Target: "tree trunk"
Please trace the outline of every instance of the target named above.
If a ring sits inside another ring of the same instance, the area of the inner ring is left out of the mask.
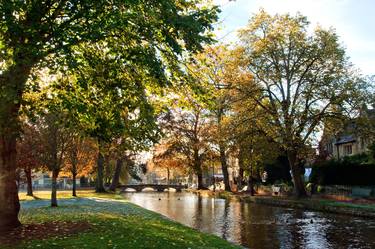
[[[225,187],[225,191],[231,191],[231,189],[229,181],[229,175],[228,171],[227,160],[225,150],[225,146],[222,144],[219,145],[220,149],[220,157],[221,165],[223,176],[224,183]]]
[[[244,152],[242,148],[240,148],[239,153],[238,159],[239,169],[239,173],[237,181],[237,191],[243,190],[242,189],[243,187],[242,182],[243,184],[244,174],[244,165],[243,154]]]
[[[120,177],[121,172],[123,164],[123,159],[118,159],[116,163],[116,167],[115,170],[110,187],[109,188],[110,191],[116,191],[116,189],[119,183]]]
[[[229,181],[229,175],[228,171],[227,160],[225,150],[225,146],[224,141],[220,138],[219,137],[219,141],[220,159],[223,176],[223,178],[225,189],[225,191],[231,191],[231,189]],[[219,133],[223,132],[222,131],[222,126],[221,128],[222,121],[222,117],[224,113],[224,111],[223,106],[220,106],[217,113],[217,121]]]
[[[200,190],[205,189],[203,185],[203,178],[202,173],[201,171],[197,173],[198,183],[197,189]]]
[[[239,172],[238,178],[237,181],[237,191],[242,190],[243,186],[242,186],[244,171],[244,169],[240,167]]]
[[[110,158],[108,154],[105,154],[104,157],[104,167],[103,178],[104,186],[109,186],[111,182],[111,175],[110,162]]]
[[[95,190],[98,194],[99,193],[105,192],[104,183],[103,185],[104,171],[104,155],[103,155],[101,142],[99,140],[99,149],[97,163],[97,173],[96,186]]]
[[[294,190],[296,197],[301,198],[306,197],[307,195],[303,180],[302,178],[300,166],[298,165],[297,158],[297,153],[293,151],[288,151],[287,154],[289,162],[290,167],[292,172],[292,176],[294,185]]]
[[[247,192],[249,192],[251,196],[254,196],[255,193],[254,188],[254,181],[253,174],[252,165],[250,165],[248,180],[247,188]]]
[[[76,190],[76,178],[78,173],[77,166],[79,160],[78,157],[78,140],[79,142],[78,138],[75,142],[77,144],[73,145],[72,151],[70,153],[71,160],[72,166],[71,170],[73,183],[72,184],[72,195],[73,197],[77,197]]]
[[[167,166],[167,185],[169,185],[170,177],[170,170]]]
[[[18,190],[16,182],[16,139],[19,135],[20,129],[18,118],[21,100],[24,87],[30,73],[32,66],[37,60],[27,55],[23,50],[14,51],[14,61],[12,65],[0,75],[0,150],[0,231],[6,231],[19,226],[18,214],[20,207],[18,195]]]
[[[202,172],[201,163],[200,161],[198,149],[194,149],[194,169],[195,173],[197,176],[198,180],[198,184],[197,189],[199,190],[204,189],[203,182],[203,176]]]
[[[3,133],[0,137],[0,231],[10,230],[21,225],[18,219],[18,215],[20,207],[18,195],[18,190],[16,182],[16,138],[7,136]]]
[[[59,172],[59,170],[53,170],[52,173],[52,184],[51,201],[51,207],[55,207],[59,206],[57,204],[57,179]]]
[[[247,184],[248,189],[246,190],[251,194],[249,195],[254,196],[255,192],[254,190],[254,186],[253,177],[251,176],[249,176],[248,181],[248,186]]]
[[[25,177],[26,175],[27,187],[27,196],[33,196],[32,178],[32,170],[28,167],[24,169]]]
[[[72,176],[73,183],[72,184],[72,196],[77,197],[76,190],[76,179],[77,173],[73,173]]]

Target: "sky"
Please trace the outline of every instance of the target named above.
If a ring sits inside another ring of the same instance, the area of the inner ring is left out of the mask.
[[[298,12],[306,16],[313,26],[319,25],[325,28],[333,27],[339,36],[340,41],[345,48],[351,62],[366,75],[375,75],[375,0],[237,0],[233,1],[225,0],[214,0],[215,4],[220,5],[222,10],[220,17],[220,22],[216,31],[217,39],[224,42],[236,42],[236,30],[246,25],[251,15],[256,14],[261,7],[269,13],[274,14],[278,13],[282,14],[286,13],[295,14]]]

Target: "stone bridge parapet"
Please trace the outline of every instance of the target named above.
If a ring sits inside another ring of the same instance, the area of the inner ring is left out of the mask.
[[[182,185],[160,184],[129,184],[125,185],[121,185],[120,187],[122,192],[125,192],[127,188],[128,189],[133,189],[137,192],[141,192],[143,189],[147,188],[151,188],[157,191],[158,192],[163,192],[167,189],[171,188],[176,190],[176,192],[180,192],[183,190],[181,189],[186,189],[187,187],[186,185]]]

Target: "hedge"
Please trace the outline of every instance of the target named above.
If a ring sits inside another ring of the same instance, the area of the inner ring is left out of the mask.
[[[356,156],[358,157],[347,158],[340,160],[330,160],[313,166],[310,181],[316,184],[323,185],[340,185],[363,186],[375,186],[375,164],[369,161],[363,156]]]

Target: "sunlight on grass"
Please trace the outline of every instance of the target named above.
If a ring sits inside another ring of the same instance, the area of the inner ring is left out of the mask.
[[[97,193],[96,194],[94,190],[77,190],[77,197],[98,197],[103,198],[120,199],[124,199],[121,195],[113,193]],[[28,196],[27,197],[26,192],[23,192],[19,193],[19,198],[21,201],[30,200],[40,199],[43,200],[49,200],[51,197],[51,191],[49,190],[41,190],[39,191],[34,191],[34,196]],[[70,190],[60,190],[62,191],[57,191],[57,198],[60,199],[73,198],[77,198],[72,196],[72,191]]]
[[[163,248],[161,249],[175,248],[240,248],[218,237],[200,232],[173,221],[167,219],[162,215],[149,211],[127,201],[121,195],[112,193],[98,194],[91,190],[87,190],[76,193],[82,198],[71,198],[71,191],[60,191],[58,196],[59,200],[59,207],[55,208],[49,207],[49,191],[38,191],[34,194],[40,200],[34,200],[20,193],[20,198],[22,199],[21,206],[20,218],[23,224],[40,224],[46,222],[68,222],[72,221],[77,222],[88,222],[90,229],[76,234],[49,237],[42,240],[29,240],[23,241],[16,245],[12,245],[10,248],[90,248],[96,249],[109,248]],[[1,244],[0,248],[7,248]]]

